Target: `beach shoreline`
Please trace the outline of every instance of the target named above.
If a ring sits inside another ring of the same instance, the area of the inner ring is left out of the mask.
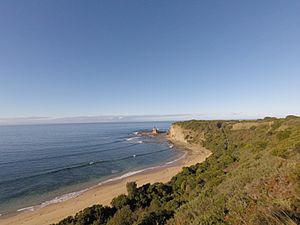
[[[130,172],[115,178],[109,179],[99,183],[99,185],[91,187],[74,197],[64,201],[50,204],[46,206],[38,208],[32,211],[27,211],[19,212],[18,214],[7,217],[0,217],[0,225],[7,225],[11,224],[18,225],[29,225],[50,224],[59,222],[62,219],[68,216],[73,215],[87,207],[91,206],[95,204],[110,205],[111,200],[115,197],[121,194],[126,194],[126,182],[135,181],[139,187],[147,183],[163,182],[162,183],[167,182],[184,167],[203,162],[211,153],[210,151],[199,145],[189,145],[170,140],[178,149],[182,149],[186,152],[177,159],[163,165]]]

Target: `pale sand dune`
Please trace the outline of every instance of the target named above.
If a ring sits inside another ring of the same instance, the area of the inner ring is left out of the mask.
[[[109,205],[113,197],[126,192],[126,183],[130,181],[136,181],[139,187],[140,186],[147,183],[163,182],[167,182],[185,166],[189,166],[203,161],[212,153],[200,146],[187,146],[191,149],[187,151],[186,157],[173,164],[171,164],[166,167],[159,168],[144,172],[116,181],[98,186],[76,197],[63,202],[50,205],[32,212],[24,212],[8,218],[0,218],[0,225],[45,225],[58,222],[62,219],[70,215],[74,215],[79,211],[87,207],[97,204]]]

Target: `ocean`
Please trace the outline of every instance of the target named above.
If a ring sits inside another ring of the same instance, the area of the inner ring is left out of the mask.
[[[154,125],[164,132],[171,126],[171,122],[135,122],[133,123],[108,123],[74,124],[28,125],[6,126],[0,126],[0,216],[26,210],[31,210],[74,197],[94,186],[112,180],[116,180],[151,168],[165,165],[181,157],[185,153],[170,147],[170,143],[162,137],[139,136],[137,132],[147,130],[151,130]]]

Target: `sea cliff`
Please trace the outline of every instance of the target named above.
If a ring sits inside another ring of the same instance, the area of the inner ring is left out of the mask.
[[[169,137],[171,141],[178,142],[178,143],[187,144],[188,142],[186,137],[190,134],[190,131],[186,129],[185,129],[180,126],[176,124],[172,124],[170,127],[168,134]]]
[[[205,136],[204,132],[202,132],[196,131],[187,127],[182,126],[182,124],[178,123],[173,123],[170,127],[168,134],[168,138],[169,137],[171,141],[183,144],[196,144],[203,145],[203,141],[205,140]]]

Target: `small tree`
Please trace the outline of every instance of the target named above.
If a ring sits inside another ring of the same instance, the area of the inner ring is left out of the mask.
[[[128,205],[126,206],[125,206],[116,212],[114,216],[108,221],[107,225],[132,225],[135,219],[133,213]]]
[[[124,194],[122,194],[112,199],[111,205],[116,208],[119,209],[120,209],[126,205],[129,205],[130,201],[128,197]]]
[[[75,219],[76,223],[74,224],[78,225],[94,224],[106,224],[106,223],[110,217],[111,218],[115,213],[115,209],[107,206],[97,205],[93,205],[93,206],[86,208],[75,215]]]
[[[136,182],[128,182],[126,185],[128,196],[130,199],[133,199],[137,192],[137,186]]]

